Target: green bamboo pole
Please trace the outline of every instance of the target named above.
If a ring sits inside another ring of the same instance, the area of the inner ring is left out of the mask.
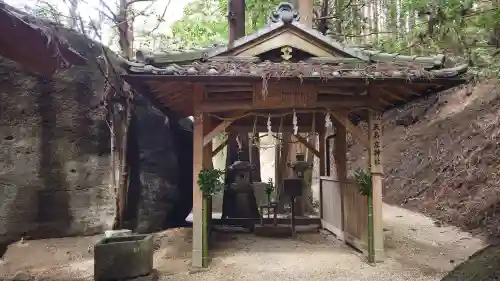
[[[367,193],[368,221],[368,262],[371,263],[375,263],[375,254],[374,233],[373,212],[373,202],[372,189],[371,174],[370,176],[370,183],[369,188]]]
[[[207,233],[208,231],[208,248],[210,249],[212,245],[212,222],[212,218],[213,200],[213,196],[210,196],[208,200],[207,211],[207,222],[208,228]]]
[[[208,216],[209,212],[208,207],[208,202],[209,198],[208,197],[204,195],[203,197],[202,204],[202,266],[204,267],[208,267],[208,260],[209,256],[208,245]]]

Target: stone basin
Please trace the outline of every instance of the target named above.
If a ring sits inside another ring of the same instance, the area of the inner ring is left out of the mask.
[[[94,280],[99,281],[132,280],[138,277],[148,276],[153,273],[153,241],[151,235],[127,235],[129,236],[106,237],[97,242],[94,247]]]

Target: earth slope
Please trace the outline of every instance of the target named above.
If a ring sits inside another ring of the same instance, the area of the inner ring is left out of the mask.
[[[452,224],[473,232],[484,232],[493,237],[500,235],[500,175],[499,171],[500,163],[500,89],[498,81],[489,81],[473,87],[449,91],[408,105],[404,108],[394,109],[384,114],[384,170],[386,175],[384,194],[384,199],[387,203],[395,204],[427,214],[441,222]],[[353,167],[365,165],[366,157],[365,149],[357,143],[350,148],[349,156]]]

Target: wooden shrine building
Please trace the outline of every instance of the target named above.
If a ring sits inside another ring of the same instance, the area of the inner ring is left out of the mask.
[[[384,53],[346,46],[298,22],[300,15],[287,3],[281,5],[271,15],[267,26],[253,34],[239,39],[228,46],[220,46],[198,51],[175,54],[152,54],[138,53],[136,62],[127,62],[128,72],[125,78],[133,87],[148,96],[160,109],[174,113],[181,117],[194,116],[193,249],[192,266],[205,266],[203,235],[202,223],[207,219],[202,216],[202,195],[196,182],[199,171],[212,166],[212,139],[221,132],[232,130],[267,132],[267,119],[271,119],[272,131],[277,133],[292,132],[293,119],[297,119],[298,133],[311,132],[313,125],[320,136],[319,148],[322,192],[321,207],[323,226],[341,238],[365,248],[367,228],[365,224],[367,215],[358,213],[362,208],[356,204],[367,204],[361,198],[347,198],[346,133],[349,132],[368,147],[373,187],[373,239],[376,260],[380,260],[383,256],[382,193],[383,169],[381,136],[382,132],[381,113],[389,108],[407,103],[412,100],[442,91],[466,82],[467,65],[445,67],[447,61],[443,55],[423,57]],[[326,176],[325,129],[325,115],[331,115],[335,133],[334,162],[336,171]],[[358,120],[368,120],[368,133],[355,125]]]

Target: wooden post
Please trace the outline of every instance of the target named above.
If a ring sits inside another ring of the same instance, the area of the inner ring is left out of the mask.
[[[203,254],[204,250],[203,245],[203,196],[197,181],[199,172],[203,169],[203,139],[204,135],[203,130],[203,117],[200,113],[199,115],[194,116],[193,148],[193,206],[192,210],[193,218],[193,225],[192,232],[193,230],[192,247],[193,247],[192,254],[192,267],[203,267],[204,263]]]
[[[274,164],[274,185],[276,194],[278,194],[277,192],[278,188],[278,184],[280,176],[280,168],[279,170],[280,164],[279,166],[280,160],[280,156],[281,144],[278,135],[278,138],[274,140],[275,142],[276,140],[277,144],[274,149],[275,153]],[[277,197],[276,195],[276,197],[275,200]]]
[[[319,195],[320,207],[319,205],[320,217],[322,220],[323,216],[323,189],[321,177],[325,176],[326,172],[326,166],[325,168],[326,161],[327,163],[326,158],[330,156],[325,152],[326,147],[325,142],[325,130],[324,128],[319,131],[318,141],[319,145],[319,173],[320,177],[319,188]]]
[[[325,139],[326,141],[325,135],[325,131],[324,129],[319,131],[318,141],[319,149],[319,172],[320,176],[325,176],[326,174],[326,157],[328,157],[325,150],[326,150]]]
[[[203,217],[204,221],[203,226],[204,227],[203,232],[203,267],[207,267],[209,262],[209,241],[211,236],[212,216],[212,197],[208,198],[204,198],[204,208]],[[205,114],[203,114],[204,147],[203,148],[203,169],[213,169],[213,157],[212,152],[213,146],[213,142],[211,139],[207,144],[207,134],[211,133],[213,128],[211,120],[209,116]]]
[[[204,200],[203,195],[197,182],[199,173],[203,168],[207,169],[212,168],[212,143],[204,140],[207,135],[213,130],[209,115],[198,112],[199,105],[203,97],[204,87],[200,84],[196,84],[194,88],[194,106],[195,110],[194,121],[193,144],[193,207],[192,211],[193,215],[192,264],[193,267],[207,267],[209,258],[208,253],[208,230],[209,216],[211,212],[209,200]]]
[[[336,131],[334,141],[334,155],[337,177],[338,182],[339,180],[341,202],[342,222],[342,231],[345,231],[346,219],[344,211],[345,189],[347,188],[346,182],[347,178],[347,131],[346,127],[340,124],[336,124]]]
[[[368,123],[369,127],[369,142],[370,140],[369,153],[370,169],[372,177],[372,195],[373,217],[373,241],[375,250],[374,254],[375,261],[382,261],[384,254],[384,242],[383,223],[382,210],[383,206],[382,195],[383,168],[382,164],[381,151],[382,146],[381,141],[382,129],[381,114],[370,110]]]

